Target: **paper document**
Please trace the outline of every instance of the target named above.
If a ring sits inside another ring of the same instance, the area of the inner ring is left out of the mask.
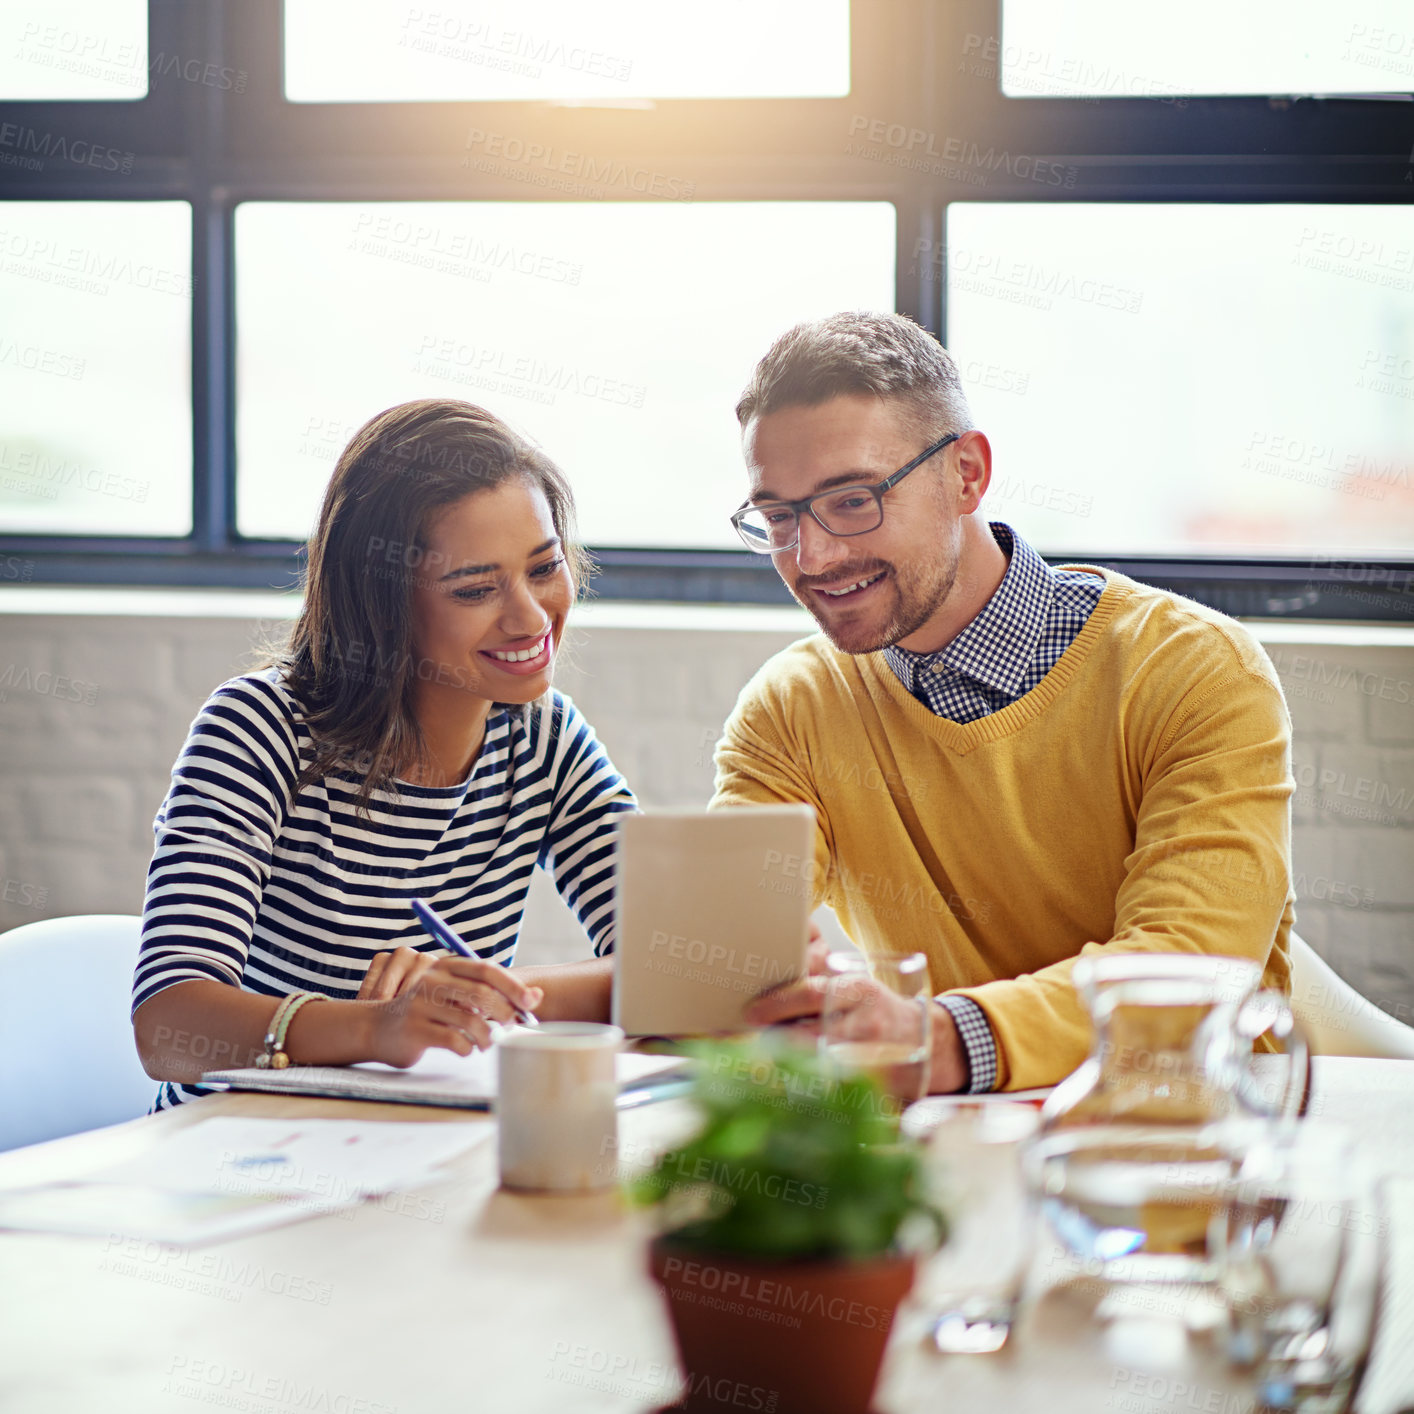
[[[301,1196],[349,1201],[430,1180],[439,1165],[489,1138],[494,1131],[486,1122],[456,1123],[393,1122],[311,1118],[303,1120],[218,1116],[184,1128],[141,1155],[86,1176],[91,1180],[137,1183],[174,1191]]]
[[[175,1192],[122,1184],[80,1181],[0,1191],[0,1229],[147,1241],[181,1247],[242,1236],[335,1209],[341,1205],[263,1195],[246,1196]]]
[[[376,1194],[415,1187],[445,1177],[444,1162],[491,1137],[494,1127],[484,1123],[413,1123],[320,1119],[292,1120],[217,1116],[176,1131],[136,1157],[86,1173],[72,1182],[0,1190],[0,1228],[134,1237],[179,1244],[237,1236],[307,1216],[346,1208]]]

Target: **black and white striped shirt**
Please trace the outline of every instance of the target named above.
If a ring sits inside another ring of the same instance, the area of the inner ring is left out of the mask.
[[[293,794],[296,779],[315,751],[302,706],[274,668],[221,684],[198,715],[172,773],[172,784],[155,820],[156,848],[148,873],[141,947],[134,980],[133,1010],[166,986],[192,979],[218,980],[269,997],[305,990],[353,1000],[375,952],[402,945],[440,953],[409,908],[411,898],[424,896],[480,957],[511,965],[533,868],[546,867],[590,936],[596,956],[613,951],[614,816],[636,808],[627,786],[571,700],[554,691],[527,712],[492,707],[479,756],[465,782],[444,788],[399,783],[398,792],[374,791],[367,819],[355,813],[356,777],[329,775]],[[208,1092],[201,1086],[163,1083],[155,1110]],[[233,1063],[233,1057],[212,1057],[212,1069]]]

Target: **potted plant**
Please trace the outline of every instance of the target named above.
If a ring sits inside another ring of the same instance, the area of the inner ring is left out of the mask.
[[[650,1270],[666,1297],[688,1386],[679,1410],[756,1409],[782,1414],[866,1414],[895,1312],[913,1282],[916,1253],[946,1236],[945,1216],[928,1201],[919,1150],[899,1137],[898,1108],[870,1078],[842,1076],[815,1054],[783,1041],[700,1046],[693,1095],[705,1121],[694,1140],[665,1154],[653,1170],[631,1183],[632,1199],[653,1208],[660,1230],[650,1248]]]

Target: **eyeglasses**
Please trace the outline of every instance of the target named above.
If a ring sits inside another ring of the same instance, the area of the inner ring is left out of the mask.
[[[934,443],[907,464],[878,483],[849,485],[830,489],[797,501],[781,501],[740,507],[730,519],[746,547],[760,554],[776,554],[793,548],[798,544],[800,515],[809,514],[827,533],[839,537],[863,534],[879,528],[883,520],[882,496],[922,463],[966,433],[954,432]]]

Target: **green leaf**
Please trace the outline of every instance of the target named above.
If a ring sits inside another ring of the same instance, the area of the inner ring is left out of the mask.
[[[695,1138],[662,1156],[654,1170],[627,1185],[632,1201],[654,1208],[661,1227],[681,1243],[703,1249],[788,1259],[821,1256],[868,1257],[902,1245],[917,1248],[920,1233],[945,1235],[946,1216],[928,1201],[919,1149],[899,1136],[897,1109],[868,1077],[840,1077],[813,1051],[770,1037],[754,1042],[702,1043],[692,1049],[698,1065],[693,1097],[703,1119]]]

